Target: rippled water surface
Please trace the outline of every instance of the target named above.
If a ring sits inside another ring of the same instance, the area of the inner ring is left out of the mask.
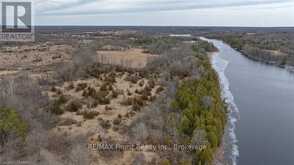
[[[239,109],[238,116],[240,116],[236,124],[236,132],[237,143],[239,156],[237,159],[237,164],[242,165],[294,165],[294,74],[280,68],[255,62],[245,57],[222,42],[215,40],[210,40],[221,52],[214,54],[218,57],[214,57],[213,62],[217,69],[222,69],[225,62],[226,64],[224,75],[228,82],[230,91],[234,98],[234,102]],[[235,135],[231,134],[231,139]]]

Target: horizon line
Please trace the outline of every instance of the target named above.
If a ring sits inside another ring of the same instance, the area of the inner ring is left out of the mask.
[[[203,25],[198,26],[190,25],[36,25],[33,27],[197,27],[208,27],[225,28],[294,28],[294,25],[286,26],[249,26],[227,25],[212,25],[214,26],[207,25],[201,26]]]

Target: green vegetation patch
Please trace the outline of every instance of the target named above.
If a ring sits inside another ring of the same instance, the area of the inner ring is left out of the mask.
[[[219,85],[218,76],[212,68],[210,64],[209,60],[207,56],[202,56],[199,60],[200,65],[206,70],[199,79],[185,80],[178,88],[175,100],[172,102],[172,106],[177,109],[181,109],[181,121],[179,125],[178,129],[181,133],[186,135],[192,139],[194,131],[197,129],[205,130],[206,138],[209,143],[206,149],[198,153],[198,163],[205,164],[210,164],[212,160],[214,151],[220,146],[226,123],[226,114],[225,105],[221,97],[221,89]],[[198,50],[203,51],[201,49],[197,49],[197,45],[193,47],[194,51]],[[211,50],[208,46],[207,49]]]
[[[8,140],[7,138],[11,135],[16,135],[16,136],[21,138],[24,140],[28,131],[28,126],[27,124],[15,110],[7,108],[0,108],[0,144],[2,144],[2,145]]]

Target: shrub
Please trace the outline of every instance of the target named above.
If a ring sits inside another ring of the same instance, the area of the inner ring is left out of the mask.
[[[180,131],[184,133],[189,135],[190,134],[193,132],[194,126],[190,120],[184,115],[181,120],[180,127]]]
[[[87,104],[87,108],[95,108],[99,105],[99,101],[94,99],[90,99],[88,103]]]
[[[66,106],[66,110],[69,112],[77,112],[81,107],[82,109],[82,105],[80,101],[78,100],[73,100]]]
[[[15,134],[16,136],[21,138],[24,140],[28,131],[28,126],[27,124],[15,110],[6,108],[0,108],[0,145],[4,145],[4,144],[8,139],[8,137]]]
[[[117,98],[119,94],[117,90],[112,90],[111,97],[113,98]]]
[[[88,84],[87,86],[87,83],[79,83],[76,88],[76,92],[78,92],[84,90],[86,87],[87,89]]]
[[[132,111],[128,112],[127,115],[126,113],[124,117],[129,118],[130,118],[136,115],[136,112]]]
[[[142,95],[140,98],[145,101],[147,101],[149,99],[148,95]]]
[[[96,92],[95,96],[93,96],[93,100],[94,99],[98,100],[99,104],[103,105],[107,105],[110,104],[110,99],[106,96],[108,96],[108,92],[106,91],[98,91],[100,92]]]
[[[143,91],[142,95],[140,99],[144,100],[148,100],[148,97],[152,96],[151,91],[143,90]]]
[[[60,104],[65,104],[68,100],[68,99],[65,95],[61,95],[58,99],[57,102]]]
[[[157,98],[154,96],[149,96],[148,99],[151,103],[153,101]]]
[[[128,106],[132,105],[132,98],[129,97],[120,102],[121,105]]]
[[[140,96],[143,92],[143,90],[136,89],[135,92],[136,94],[140,94]]]
[[[57,89],[56,92],[57,95],[62,95],[62,91],[59,89]]]
[[[156,94],[158,94],[164,90],[165,89],[161,86],[156,89]]]
[[[82,94],[82,96],[87,98],[89,95],[88,96],[88,91],[86,90],[84,90]]]
[[[146,86],[143,91],[142,95],[149,96],[153,95],[151,93],[151,91],[152,89],[150,87]]]
[[[209,143],[210,143],[212,148],[213,148],[217,147],[219,142],[218,143],[218,138],[216,134],[213,132],[208,132],[208,138],[207,136]]]
[[[52,86],[50,90],[52,91],[50,92],[56,92],[57,90],[55,86],[54,86],[53,87]]]
[[[142,87],[143,87],[145,83],[144,80],[142,80],[139,82],[139,86]]]
[[[122,121],[121,118],[117,118],[113,120],[113,124],[115,125],[119,125],[121,122]]]
[[[100,90],[101,91],[107,91],[112,90],[112,86],[109,82],[105,82],[101,85]]]
[[[145,104],[143,99],[141,98],[143,97],[136,97],[132,99],[132,103],[133,105],[144,106]]]
[[[132,110],[135,111],[140,111],[141,107],[139,105],[135,104],[133,105],[132,106]]]
[[[75,88],[74,84],[72,82],[70,83],[69,84],[66,88],[66,90],[71,90]]]
[[[155,87],[155,81],[154,80],[150,80],[147,82],[149,87],[152,89]]]
[[[99,99],[99,103],[102,105],[106,105],[110,104],[110,99],[105,97]]]
[[[115,76],[116,77],[115,73],[112,72],[105,77],[105,81],[112,84],[116,82]]]
[[[197,164],[211,164],[211,162],[213,158],[213,152],[209,147],[201,151],[198,155],[199,160],[198,161],[199,163]]]
[[[130,96],[133,94],[127,89],[127,95]]]
[[[105,106],[105,110],[108,111],[113,109],[109,106]]]
[[[102,127],[102,128],[106,129],[110,129],[111,128],[111,124],[109,120],[103,120],[103,118],[100,122],[100,124]]]
[[[128,81],[134,84],[138,84],[137,83],[139,80],[141,78],[136,75],[128,75],[126,79],[126,81]]]
[[[84,90],[82,95],[85,97],[89,97],[89,96],[93,98],[95,98],[97,94],[97,92],[95,88],[89,87],[85,89]]]
[[[64,109],[60,106],[63,105],[57,100],[52,103],[54,104],[52,104],[50,109],[51,113],[58,115],[60,115],[64,113]]]
[[[101,113],[94,111],[83,111],[82,114],[84,119],[93,119]]]
[[[115,124],[112,128],[112,130],[116,132],[120,130],[120,126],[116,125]]]

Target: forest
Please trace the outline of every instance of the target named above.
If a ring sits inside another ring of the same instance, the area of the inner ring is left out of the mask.
[[[19,48],[25,47],[21,55],[15,56],[24,59],[18,63],[6,63],[10,69],[19,68],[17,71],[1,70],[0,94],[0,162],[9,162],[14,160],[40,164],[88,164],[114,164],[120,162],[128,164],[160,164],[164,165],[175,164],[187,165],[198,164],[212,164],[215,158],[215,153],[222,144],[222,139],[226,123],[226,106],[222,99],[217,75],[210,65],[209,54],[217,50],[214,46],[197,38],[187,39],[166,36],[137,34],[117,35],[111,34],[102,36],[89,42],[68,38],[69,42],[61,41],[53,37],[46,44],[39,41],[37,49],[33,44],[25,45],[15,45]],[[152,151],[137,152],[123,151],[95,151],[88,148],[89,144],[121,144],[170,145],[176,144],[198,146],[198,148],[189,152],[175,151],[156,152]],[[29,58],[37,52],[43,53],[53,51],[60,54],[47,58],[46,56]],[[2,47],[3,54],[8,54],[7,59],[15,54],[12,44],[7,52],[6,47]],[[103,53],[107,53],[112,58],[97,58]],[[120,61],[120,63],[111,63],[114,61]],[[64,46],[65,42],[70,45]]]
[[[209,34],[208,37],[220,39],[224,41],[230,45],[237,50],[241,52],[246,56],[254,60],[274,65],[281,67],[294,66],[294,38],[293,33],[283,32],[268,33],[264,32],[258,32],[256,33],[219,33]]]

